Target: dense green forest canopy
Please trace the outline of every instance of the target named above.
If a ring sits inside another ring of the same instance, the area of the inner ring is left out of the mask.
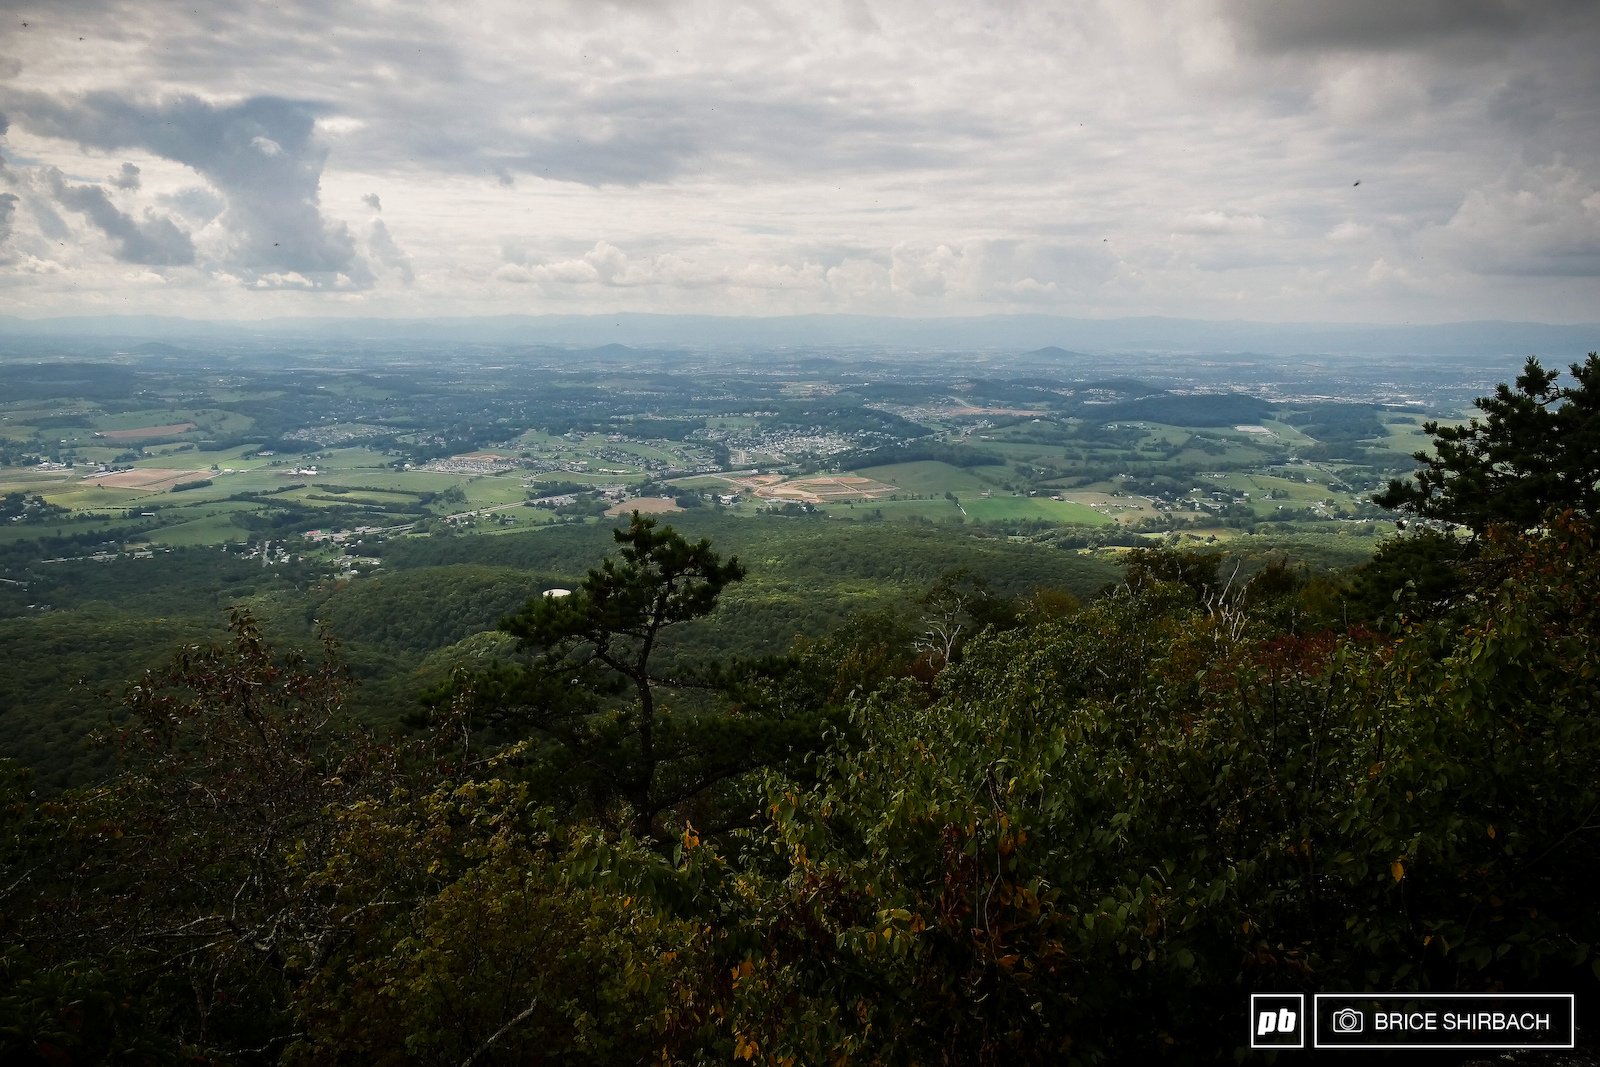
[[[931,627],[866,620],[721,684],[696,714],[744,739],[791,737],[714,790],[683,798],[642,837],[626,792],[573,794],[571,782],[621,720],[605,709],[612,686],[573,675],[591,695],[589,747],[549,748],[540,732],[490,744],[467,689],[435,704],[429,729],[409,740],[386,739],[340,715],[349,684],[335,648],[310,657],[275,654],[252,619],[236,616],[230,640],[195,645],[130,691],[115,727],[126,761],[104,788],[32,804],[25,776],[9,777],[4,843],[8,870],[5,1034],[14,1055],[97,1059],[201,1054],[236,1061],[324,1062],[333,1058],[516,1062],[555,1051],[573,1059],[909,1062],[1208,1062],[1234,1048],[1249,990],[1571,988],[1593,977],[1593,827],[1600,749],[1592,703],[1600,561],[1591,527],[1567,516],[1542,537],[1493,533],[1471,575],[1480,592],[1432,615],[1346,629],[1324,583],[1279,566],[1235,584],[1206,556],[1146,554],[1127,583],[1087,602],[1042,591],[1006,602],[933,596],[927,606],[983,619],[950,655],[932,655]],[[512,628],[544,641],[575,629],[546,612]],[[199,1003],[183,992],[199,981],[220,995]]]

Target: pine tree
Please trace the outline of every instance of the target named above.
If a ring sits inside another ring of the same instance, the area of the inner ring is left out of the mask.
[[[1584,363],[1571,365],[1575,386],[1557,386],[1559,371],[1546,370],[1531,356],[1513,387],[1500,383],[1494,395],[1474,401],[1486,418],[1473,418],[1465,426],[1445,426],[1429,421],[1423,429],[1435,439],[1435,453],[1417,452],[1414,457],[1424,465],[1411,482],[1396,479],[1374,499],[1378,506],[1467,527],[1478,536],[1497,523],[1525,530],[1542,524],[1549,510],[1569,510],[1591,519],[1600,514],[1600,356],[1591,351]]]
[[[729,741],[731,722],[719,715],[673,715],[661,700],[663,691],[705,685],[705,680],[665,674],[657,664],[663,630],[711,614],[725,588],[746,576],[736,558],[721,560],[705,539],[692,543],[669,527],[634,512],[629,527],[614,532],[620,551],[589,572],[571,596],[538,598],[501,626],[535,657],[528,665],[479,681],[492,687],[485,695],[503,707],[516,706],[541,737],[565,749],[573,779],[584,778],[597,802],[614,792],[631,805],[634,833],[651,834],[660,812],[749,767],[758,746],[739,736]]]

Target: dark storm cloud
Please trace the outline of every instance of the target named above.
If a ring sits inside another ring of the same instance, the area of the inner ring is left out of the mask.
[[[103,188],[96,185],[75,185],[65,182],[60,173],[52,168],[45,174],[54,199],[65,207],[81,213],[116,243],[115,257],[124,262],[162,266],[185,265],[193,263],[195,256],[193,244],[188,234],[179,229],[170,218],[148,213],[142,223],[117,208]]]
[[[228,203],[223,222],[234,241],[225,265],[255,284],[272,285],[275,279],[291,272],[317,285],[334,284],[339,274],[354,286],[371,283],[370,269],[356,251],[354,239],[345,224],[324,220],[319,203],[319,183],[328,150],[314,138],[317,108],[304,102],[260,96],[232,105],[215,105],[188,95],[149,105],[108,92],[95,92],[76,98],[55,99],[38,93],[14,94],[9,101],[16,119],[33,132],[108,151],[136,147],[190,167],[211,181]]]
[[[1592,8],[1592,0],[1223,0],[1224,8],[1258,46],[1270,51],[1331,49],[1382,50],[1432,46],[1463,37],[1493,38],[1515,35]]]

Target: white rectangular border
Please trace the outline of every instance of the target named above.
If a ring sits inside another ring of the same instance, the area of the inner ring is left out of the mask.
[[[1287,1049],[1304,1050],[1309,1026],[1303,1021],[1300,1027],[1299,1042],[1293,1045],[1281,1044],[1260,1045],[1256,1044],[1257,1035],[1255,1029],[1257,1015],[1256,1002],[1258,998],[1270,998],[1279,1000],[1294,998],[1299,1002],[1300,1019],[1306,1020],[1305,1007],[1305,993],[1251,993],[1250,998],[1250,1010],[1247,1022],[1250,1032],[1250,1049],[1265,1051]]]
[[[1575,994],[1496,993],[1314,993],[1312,1021],[1313,1039],[1312,1048],[1337,1051],[1388,1050],[1439,1050],[1480,1051],[1522,1049],[1575,1049],[1576,1013]],[[1566,998],[1570,1009],[1570,1023],[1569,1038],[1567,1044],[1382,1044],[1343,1044],[1325,1045],[1320,1042],[1320,1003],[1324,998],[1343,1000],[1366,998],[1419,1000],[1436,999],[1471,1000],[1504,1000],[1527,999],[1554,1000]]]

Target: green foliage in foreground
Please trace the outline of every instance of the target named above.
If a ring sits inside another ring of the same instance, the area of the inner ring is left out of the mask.
[[[1392,642],[1371,636],[1287,638],[1236,628],[1227,610],[1200,614],[1176,588],[1109,598],[1062,622],[977,643],[940,680],[943,698],[925,709],[886,693],[857,710],[863,746],[835,755],[814,788],[770,782],[770,839],[788,860],[779,887],[763,881],[740,927],[753,973],[737,990],[732,1025],[765,1053],[814,1063],[841,1053],[854,1062],[1208,1061],[1233,1049],[1246,992],[1257,989],[1488,989],[1571,983],[1572,968],[1592,966],[1598,925],[1587,900],[1597,869],[1594,813],[1600,805],[1600,724],[1594,717],[1594,584],[1600,576],[1589,531],[1570,526],[1546,543],[1501,546],[1507,579],[1463,626],[1414,625]],[[830,1003],[854,1004],[855,1012],[833,1017]]]
[[[133,760],[108,786],[41,805],[9,774],[0,797],[0,1049],[9,1061],[460,1062],[986,1063],[1213,1062],[1237,1050],[1249,990],[1574,988],[1596,976],[1600,723],[1595,714],[1600,634],[1600,556],[1592,527],[1568,515],[1536,535],[1492,534],[1449,616],[1395,622],[1390,633],[1316,630],[1292,603],[1305,592],[1280,571],[1230,594],[1188,560],[1142,559],[1140,581],[1077,609],[1070,598],[1035,598],[1009,629],[980,632],[944,664],[905,654],[909,634],[885,619],[802,649],[801,672],[771,674],[769,699],[843,700],[848,720],[808,763],[749,773],[745,825],[709,836],[690,806],[659,814],[651,841],[627,832],[628,820],[579,818],[547,804],[523,771],[520,745],[495,755],[473,748],[460,705],[444,708],[428,738],[388,743],[342,721],[343,676],[333,658],[274,657],[246,618],[224,645],[195,647],[129,692],[121,736]]]

